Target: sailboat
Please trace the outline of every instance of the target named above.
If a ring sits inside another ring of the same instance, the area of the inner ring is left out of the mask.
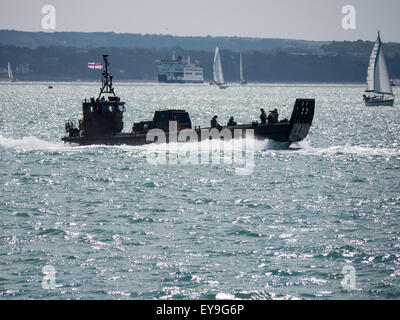
[[[243,74],[242,58],[242,53],[240,53],[240,85],[247,85],[247,81],[245,79],[244,81]]]
[[[378,32],[378,36],[372,51],[371,55],[368,69],[367,82],[367,89],[363,97],[366,106],[393,106],[394,101],[394,97],[391,86],[389,78],[385,60],[382,48],[382,44],[380,36],[380,32]]]
[[[13,75],[10,62],[8,62],[8,73],[9,81],[11,82],[15,82],[16,80]]]
[[[225,83],[223,75],[221,60],[219,46],[218,43],[215,52],[213,68],[214,83],[218,86],[219,89],[224,89],[228,88],[227,83]]]

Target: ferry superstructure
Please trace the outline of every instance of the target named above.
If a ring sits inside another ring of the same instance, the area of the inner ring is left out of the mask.
[[[156,61],[158,72],[157,78],[158,82],[167,83],[204,83],[203,74],[203,69],[200,63],[196,61],[192,64],[190,57],[184,59],[179,55],[176,59],[174,54],[171,59],[161,59]]]

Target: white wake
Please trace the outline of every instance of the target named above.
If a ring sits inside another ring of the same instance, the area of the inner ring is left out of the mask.
[[[57,142],[47,141],[34,136],[23,137],[19,139],[7,137],[0,135],[0,147],[19,150],[20,151],[45,151],[54,152],[77,151],[109,148],[130,151],[142,151],[153,152],[162,151],[173,152],[177,151],[200,152],[206,152],[218,150],[233,152],[241,150],[251,150],[255,152],[277,152],[281,151],[285,152],[289,151],[307,155],[331,155],[352,154],[362,156],[395,156],[400,157],[400,149],[381,148],[365,146],[357,146],[343,145],[324,147],[325,148],[312,147],[308,141],[303,141],[289,145],[284,142],[278,142],[271,140],[261,140],[249,138],[239,139],[234,139],[227,141],[217,141],[211,142],[208,140],[197,142],[179,142],[160,144],[150,144],[139,146],[131,146],[127,145],[115,146],[98,145],[82,146],[72,145],[61,141]]]

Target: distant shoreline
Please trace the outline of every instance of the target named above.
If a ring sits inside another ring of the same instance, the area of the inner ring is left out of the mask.
[[[32,49],[34,39],[20,38],[19,43],[26,46],[22,47],[15,44],[4,44],[8,41],[17,41],[9,34],[5,34],[0,31],[0,77],[8,80],[7,71],[9,61],[15,78],[21,81],[68,81],[75,82],[78,78],[82,81],[98,81],[101,77],[101,71],[88,69],[88,62],[98,62],[102,54],[109,54],[111,70],[115,81],[128,82],[154,82],[157,78],[157,60],[175,56],[189,57],[202,66],[205,82],[209,82],[213,77],[213,64],[215,44],[215,38],[202,43],[190,38],[191,42],[186,45],[177,38],[138,37],[136,46],[127,39],[115,39],[102,47],[90,47],[88,43],[97,39],[100,43],[106,41],[97,34],[88,34],[87,48],[78,47],[81,40],[70,38],[61,46],[57,40],[55,45],[48,43],[46,38],[41,46]],[[240,54],[243,58],[243,76],[250,83],[352,83],[356,84],[365,82],[373,43],[368,41],[342,42],[333,42],[315,47],[303,42],[262,41],[256,44],[240,39],[226,39],[220,42],[224,79],[230,83],[239,81]],[[400,78],[400,44],[383,43],[390,78]],[[139,46],[145,39],[147,48]],[[163,39],[164,43],[158,43],[156,39]],[[167,44],[176,41],[174,47]]]
[[[258,85],[351,85],[356,86],[365,85],[365,82],[293,82],[289,81],[279,82],[249,82],[247,86]],[[12,84],[14,85],[22,83],[30,83],[50,85],[55,83],[90,84],[98,85],[100,81],[91,79],[89,80],[22,80],[15,82],[10,82],[6,79],[0,79],[0,84]],[[156,81],[150,80],[114,80],[114,84],[118,87],[118,84],[128,84],[132,83],[141,84],[148,84],[164,86],[209,86],[209,80],[204,81],[204,83],[200,84],[174,84],[160,83]],[[239,81],[235,82],[229,82],[229,84],[236,85],[240,85]]]

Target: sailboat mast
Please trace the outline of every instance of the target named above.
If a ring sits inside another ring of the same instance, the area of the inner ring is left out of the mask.
[[[243,74],[242,59],[242,53],[240,53],[240,82],[243,82]]]
[[[383,50],[382,42],[380,36],[380,32],[378,32],[377,44],[377,49],[374,63],[373,84],[373,92],[384,95],[393,95],[392,89],[390,83],[387,67],[384,55]]]
[[[13,76],[10,62],[8,62],[8,72],[9,80],[11,81],[13,80]]]
[[[218,43],[217,46],[215,50],[214,60],[213,65],[213,72],[214,82],[217,83],[218,83],[217,66],[217,61],[219,52]]]
[[[221,61],[219,48],[218,43],[217,45],[214,58],[213,70],[214,80],[217,84],[221,84],[224,83],[223,73],[222,70],[222,66]]]

